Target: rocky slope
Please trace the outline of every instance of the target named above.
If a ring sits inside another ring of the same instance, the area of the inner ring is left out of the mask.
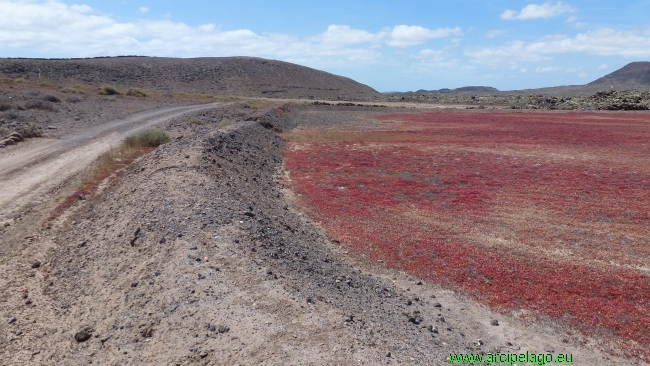
[[[606,87],[614,87],[614,89],[619,89],[623,86],[626,88],[644,86],[650,87],[650,62],[633,62],[628,64],[622,68],[600,78],[588,84],[591,85],[603,85]]]
[[[182,59],[174,58],[141,57],[109,57],[86,59],[0,59],[0,78],[13,78],[20,77],[34,81],[38,80],[40,72],[41,81],[69,85],[79,83],[97,86],[112,85],[125,88],[135,86],[173,93],[179,91],[221,95],[225,94],[258,97],[295,98],[341,100],[369,100],[379,97],[379,93],[373,89],[351,79],[306,67],[285,62],[251,57],[225,57]]]

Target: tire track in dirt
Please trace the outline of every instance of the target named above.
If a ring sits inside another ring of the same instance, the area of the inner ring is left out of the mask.
[[[100,125],[59,140],[48,139],[39,141],[35,144],[19,146],[0,156],[0,220],[9,218],[29,204],[37,200],[39,196],[80,172],[100,155],[118,143],[127,136],[186,113],[215,107],[224,103],[214,103],[197,105],[168,107],[138,113]]]

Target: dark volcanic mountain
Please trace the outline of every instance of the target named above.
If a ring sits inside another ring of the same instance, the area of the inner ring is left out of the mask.
[[[113,85],[119,87],[139,87],[174,93],[181,91],[222,95],[227,94],[260,97],[330,99],[355,100],[368,100],[381,97],[376,90],[345,77],[286,62],[250,57],[195,58],[189,59],[127,56],[79,59],[0,59],[0,77],[20,77],[36,81],[40,72],[42,81],[48,81],[59,84],[70,84]]]
[[[633,62],[628,64],[622,68],[598,79],[590,83],[590,85],[595,85],[602,84],[618,86],[621,85],[633,85],[637,84],[644,85],[650,85],[650,62]]]

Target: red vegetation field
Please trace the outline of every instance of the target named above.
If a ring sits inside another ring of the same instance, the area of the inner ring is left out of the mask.
[[[383,115],[375,128],[341,131],[305,130],[287,134],[286,168],[290,173],[291,185],[310,214],[322,223],[332,237],[376,259],[383,259],[390,265],[473,296],[502,312],[524,309],[530,313],[566,321],[587,332],[611,336],[628,355],[650,359],[650,341],[650,115],[619,113],[431,113]]]

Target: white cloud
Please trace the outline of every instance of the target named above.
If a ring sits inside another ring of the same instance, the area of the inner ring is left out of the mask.
[[[322,41],[323,43],[333,45],[335,44],[340,45],[348,45],[364,43],[376,43],[381,41],[385,34],[383,33],[373,33],[363,30],[354,29],[349,26],[330,25],[325,32],[314,38]]]
[[[544,18],[548,18],[555,17],[568,12],[574,12],[576,9],[572,6],[560,1],[555,4],[551,2],[546,2],[542,5],[532,4],[526,6],[519,12],[512,10],[506,10],[501,15],[501,19],[508,20],[520,20]]]
[[[606,69],[610,67],[606,64],[602,64],[596,69],[601,70]]]
[[[631,30],[621,31],[605,28],[578,34],[572,37],[565,35],[550,35],[534,42],[512,41],[499,46],[477,47],[467,49],[464,54],[473,58],[478,62],[485,63],[501,63],[506,62],[537,61],[547,58],[551,55],[558,54],[581,53],[602,56],[618,56],[632,58],[645,58],[650,57],[650,31],[639,31]]]
[[[142,13],[146,13],[150,11],[150,8],[143,6],[139,8],[139,11]]]
[[[459,36],[463,34],[462,30],[458,27],[454,28],[440,28],[433,30],[418,26],[412,26],[400,25],[394,27],[388,34],[388,39],[386,42],[389,46],[404,47],[411,46],[424,43],[430,39],[447,37],[452,35]]]
[[[564,22],[566,23],[573,24],[574,28],[578,29],[585,28],[588,24],[589,23],[583,22],[579,22],[577,17],[575,16],[571,16]]]
[[[504,34],[507,33],[507,30],[494,29],[487,32],[485,36],[488,38],[492,39],[499,36]]]
[[[583,72],[579,74],[578,77],[581,78],[586,78],[588,75],[585,73]]]
[[[552,72],[561,70],[561,68],[559,67],[540,67],[536,68],[535,72],[540,73]]]
[[[120,22],[106,15],[98,15],[88,5],[68,5],[58,0],[39,1],[31,0],[0,0],[0,53],[23,52],[50,57],[84,57],[104,55],[119,55],[132,54],[183,57],[244,55],[276,58],[287,60],[307,60],[313,65],[325,62],[351,65],[348,61],[376,62],[384,57],[379,50],[382,45],[405,47],[424,43],[431,39],[452,36],[463,35],[461,28],[428,29],[423,27],[400,25],[377,32],[355,29],[345,25],[331,25],[323,33],[310,37],[301,37],[285,34],[259,34],[247,29],[224,31],[214,24],[193,26],[165,19],[144,19],[131,22]]]

